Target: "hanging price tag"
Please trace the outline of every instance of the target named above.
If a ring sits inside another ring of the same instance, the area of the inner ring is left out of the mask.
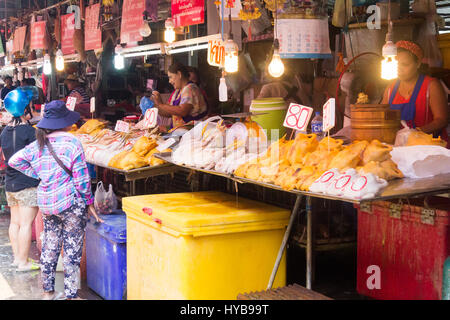
[[[208,64],[212,65],[213,66],[220,67],[223,65],[225,57],[225,49],[223,43],[221,39],[216,39],[218,40],[209,40],[208,45],[207,58]]]
[[[93,113],[95,112],[95,97],[92,97],[90,100],[90,112]]]
[[[76,103],[76,98],[72,97],[68,97],[67,99],[66,106],[69,110],[74,111]]]
[[[288,109],[283,125],[284,127],[289,128],[300,131],[306,131],[308,125],[312,114],[313,113],[313,109],[309,107],[297,104],[291,103]]]
[[[118,120],[115,127],[115,131],[120,132],[129,133],[130,127],[129,123],[124,121]]]
[[[323,107],[323,132],[326,132],[332,129],[335,125],[335,100],[334,98],[330,98],[325,104]]]
[[[154,108],[147,109],[144,116],[144,127],[147,128],[152,128],[156,126],[157,122],[158,113],[158,109],[154,107]]]

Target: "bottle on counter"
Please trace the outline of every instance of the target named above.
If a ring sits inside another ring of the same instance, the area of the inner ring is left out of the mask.
[[[316,134],[319,139],[323,138],[323,119],[319,112],[316,112],[314,117],[311,122],[311,132],[315,134]]]

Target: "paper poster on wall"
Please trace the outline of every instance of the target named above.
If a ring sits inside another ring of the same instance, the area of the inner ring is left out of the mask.
[[[172,14],[172,18],[174,21],[175,27],[195,25],[204,23],[204,0],[172,0],[172,6],[171,4]]]
[[[86,18],[85,19],[85,50],[93,50],[100,49],[102,45],[101,40],[102,42],[102,35],[101,30],[98,25],[99,19],[100,7],[100,3],[98,3],[87,7],[85,13]]]
[[[143,13],[145,9],[145,0],[124,0],[122,8],[122,15],[120,37],[121,35],[120,42],[123,43],[133,43],[138,41],[142,41],[143,39],[139,32],[139,28],[142,26],[143,20]]]
[[[279,19],[277,23],[278,35],[280,46],[280,50],[279,50],[281,58],[298,58],[321,59],[325,59],[332,58],[329,41],[329,34],[328,19]],[[291,31],[295,29],[295,33]]]
[[[73,54],[75,53],[75,49],[73,39],[74,34],[75,30],[75,15],[73,12],[72,14],[62,15],[61,18],[61,49],[64,55]]]
[[[30,38],[30,48],[31,50],[38,49],[43,49],[45,46],[46,25],[46,21],[38,21],[40,22],[35,22],[31,24],[30,31],[31,29]]]

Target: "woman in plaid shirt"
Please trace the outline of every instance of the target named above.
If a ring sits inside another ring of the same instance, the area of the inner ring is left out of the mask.
[[[73,124],[79,120],[80,116],[77,112],[69,111],[63,101],[53,101],[46,105],[43,118],[37,125],[36,141],[15,154],[8,162],[11,167],[41,181],[38,187],[38,206],[43,214],[44,226],[44,237],[40,261],[41,265],[44,294],[44,299],[57,299],[54,289],[56,268],[62,244],[64,245],[64,274],[65,294],[67,299],[77,299],[78,280],[87,216],[86,211],[93,215],[97,221],[102,222],[98,217],[94,208],[89,175],[82,146],[79,140],[68,132]],[[58,159],[63,163],[58,163]]]

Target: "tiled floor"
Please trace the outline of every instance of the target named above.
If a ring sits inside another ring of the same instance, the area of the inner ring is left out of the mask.
[[[0,212],[0,300],[41,300],[42,290],[40,271],[20,272],[16,272],[14,268],[10,266],[13,260],[11,247],[8,234],[9,222],[9,213]],[[86,283],[82,281],[79,296],[84,299],[91,300],[100,300],[103,299],[87,287]],[[64,292],[63,278],[64,278],[63,272],[57,272],[55,286],[55,291]],[[33,240],[30,252],[30,257],[37,260],[39,259],[39,252]]]

